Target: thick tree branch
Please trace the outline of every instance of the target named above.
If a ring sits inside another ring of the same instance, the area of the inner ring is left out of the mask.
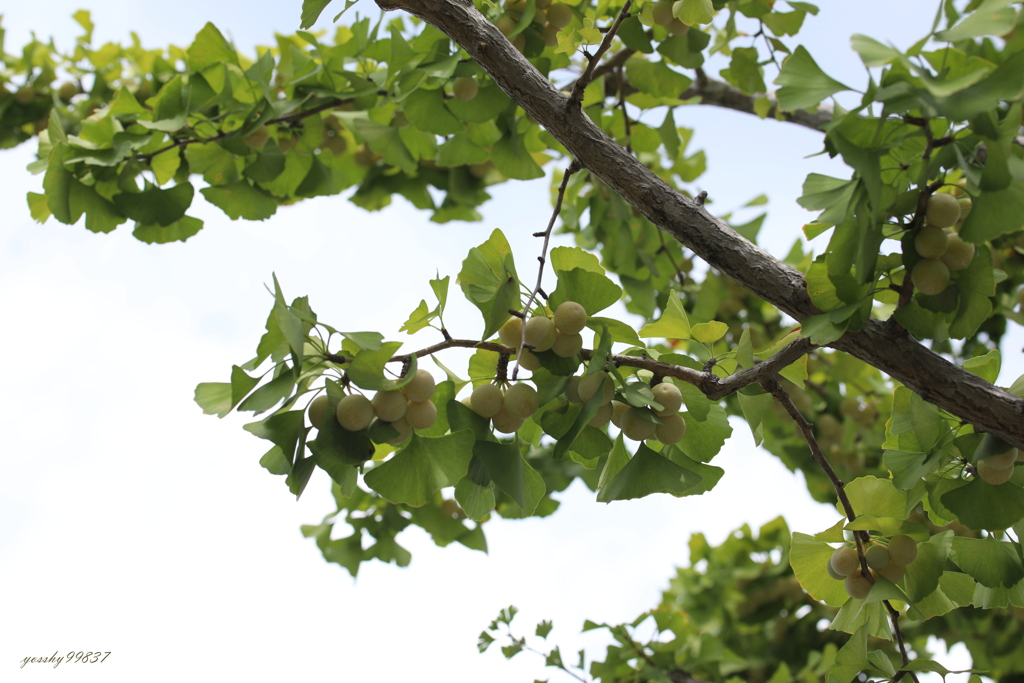
[[[749,242],[695,201],[674,190],[609,137],[538,72],[468,0],[376,0],[384,10],[402,9],[433,25],[459,44],[517,104],[548,130],[577,161],[626,200],[653,223],[692,250],[704,260],[798,321],[817,312],[806,290],[802,274]],[[926,400],[1019,447],[1024,448],[1024,401],[955,365],[913,340],[908,334],[893,335],[878,320],[869,320],[857,332],[849,332],[832,345],[874,366],[921,395]]]

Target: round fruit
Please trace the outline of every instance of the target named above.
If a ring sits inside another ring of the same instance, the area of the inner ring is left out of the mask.
[[[519,360],[519,364],[524,368],[532,372],[538,370],[541,366],[540,360],[527,348],[520,349],[518,354]]]
[[[957,226],[961,226],[972,210],[973,203],[971,197],[961,197],[958,201],[961,211],[960,216],[957,222]]]
[[[536,10],[544,10],[548,8],[551,4],[551,0],[535,0],[535,6]]]
[[[826,569],[830,577],[836,580],[844,580],[845,576],[838,574],[832,567],[830,562],[826,564]]]
[[[533,347],[532,351],[541,352],[546,351],[550,349],[557,339],[557,330],[552,320],[544,316],[535,316],[526,322],[525,327],[525,341]]]
[[[365,168],[373,165],[379,157],[365,144],[362,144],[356,151],[354,155],[354,160],[357,165]],[[283,150],[287,152],[289,150]]]
[[[568,358],[575,356],[582,350],[583,344],[583,337],[578,333],[570,334],[566,334],[559,332],[553,345],[550,350],[559,357]]]
[[[911,273],[911,278],[915,287],[925,295],[936,295],[945,290],[950,281],[949,269],[942,261],[935,259],[923,259],[916,264]]]
[[[366,429],[373,420],[375,412],[373,404],[364,396],[360,394],[353,394],[343,397],[337,404],[336,417],[340,425],[348,431],[357,432]]]
[[[1014,472],[1014,467],[996,468],[988,464],[988,459],[984,459],[979,462],[977,466],[979,477],[989,485],[998,486],[1008,481],[1012,476]]]
[[[476,80],[471,77],[463,77],[456,78],[453,84],[453,93],[456,98],[465,101],[469,101],[475,98],[479,90],[479,86]]]
[[[906,571],[905,567],[890,562],[890,564],[884,568],[876,570],[879,575],[884,577],[893,583],[899,583],[904,578]]]
[[[634,407],[629,407],[623,414],[620,419],[622,432],[628,438],[635,441],[643,441],[654,436],[657,424],[645,418],[641,410]]]
[[[940,256],[940,260],[951,270],[964,270],[972,261],[976,251],[975,244],[962,240],[957,233],[949,233],[948,238],[948,246],[945,252]]]
[[[410,402],[418,402],[429,401],[433,395],[435,390],[435,382],[433,376],[427,371],[419,368],[412,380],[401,389]]]
[[[524,423],[523,419],[514,417],[502,409],[492,417],[492,424],[495,430],[502,433],[509,434],[515,433]]]
[[[866,598],[870,591],[872,586],[871,582],[859,572],[846,576],[845,583],[845,588],[848,594],[853,598],[862,600]]]
[[[553,321],[559,332],[566,334],[580,333],[585,326],[587,321],[587,314],[585,309],[578,303],[571,301],[566,301],[559,305],[556,309],[553,316]]]
[[[678,413],[682,404],[682,400],[681,391],[674,384],[664,381],[653,387],[654,400],[664,407],[656,412],[660,417]]]
[[[940,257],[947,249],[949,242],[949,234],[944,229],[926,224],[919,229],[914,242],[917,253],[922,257],[928,259],[932,259]]]
[[[961,211],[959,201],[952,194],[944,193],[938,193],[930,196],[927,202],[926,213],[926,219],[929,224],[941,228],[951,227],[955,225],[960,216]]]
[[[589,421],[588,425],[599,429],[605,427],[611,420],[613,416],[613,408],[611,403],[607,403],[600,406],[594,418]]]
[[[514,29],[517,22],[507,15],[503,15],[495,21],[495,25],[502,34],[507,37]]]
[[[19,88],[14,94],[14,98],[17,103],[23,105],[28,105],[35,99],[35,91],[33,87],[29,85],[26,85]]]
[[[621,429],[621,417],[625,411],[629,409],[629,405],[625,403],[617,401],[613,401],[609,404],[613,406],[613,413],[611,421],[616,427]]]
[[[1003,469],[1012,467],[1017,459],[1017,450],[1012,448],[1001,454],[991,455],[981,460],[993,469]]]
[[[961,177],[955,184],[951,189],[951,193],[953,196],[958,198],[962,196],[966,190],[967,182],[967,177]]]
[[[669,33],[674,36],[680,36],[686,34],[689,30],[690,27],[677,18],[674,18],[667,26]]]
[[[522,341],[523,320],[517,316],[513,316],[499,329],[498,333],[500,341],[507,346],[517,348],[521,345]]]
[[[396,437],[386,442],[391,445],[398,445],[404,442],[410,435],[412,431],[412,427],[408,423],[404,418],[404,417],[390,423],[390,426],[397,430],[400,433]]]
[[[571,403],[581,403],[582,400],[579,394],[579,385],[581,377],[574,376],[569,378],[564,389],[564,395],[567,401]]]
[[[652,6],[652,17],[655,23],[663,26],[667,26],[671,22],[674,17],[672,12],[673,8],[673,0],[661,0]]]
[[[429,400],[422,401],[413,401],[409,403],[403,419],[414,429],[428,429],[434,425],[437,415],[437,409],[433,402]]]
[[[610,402],[614,394],[614,382],[610,376],[603,372],[593,374],[584,376],[580,380],[578,390],[579,398],[584,402],[589,401],[600,389],[602,392],[601,404]]]
[[[571,8],[567,5],[560,3],[555,3],[548,8],[546,14],[549,23],[557,28],[563,28],[571,22],[573,17]]]
[[[499,387],[493,384],[484,384],[475,388],[471,396],[471,405],[473,410],[482,417],[491,418],[498,414],[503,409],[503,396]]]
[[[902,534],[893,537],[889,543],[888,549],[890,557],[890,561],[894,564],[905,567],[914,561],[917,556],[917,544],[913,539],[908,536]]]
[[[58,95],[61,100],[68,103],[72,98],[80,92],[78,85],[72,82],[64,82],[60,87],[58,91]]]
[[[549,24],[542,29],[541,34],[546,46],[553,47],[558,45],[558,28]]]
[[[881,570],[890,565],[890,559],[889,552],[885,547],[878,545],[873,545],[865,551],[865,558],[869,567],[876,570]]]
[[[395,390],[390,391],[381,391],[377,392],[372,400],[373,411],[380,420],[387,422],[393,422],[402,418],[405,414],[408,405],[408,401],[401,391]]]
[[[328,150],[333,154],[337,156],[344,154],[348,149],[348,144],[345,138],[339,132],[326,128],[322,131],[322,147]]]
[[[851,547],[846,546],[838,548],[834,551],[830,558],[829,563],[834,571],[842,576],[846,577],[852,575],[859,567],[859,557],[857,551]]]
[[[257,149],[262,149],[269,139],[270,134],[266,126],[262,126],[242,139],[250,148]]]
[[[320,395],[314,399],[309,405],[308,410],[308,415],[311,423],[314,428],[320,429],[324,418],[329,410],[329,398],[325,395]]]
[[[517,383],[508,389],[505,393],[503,403],[505,411],[512,417],[524,420],[534,414],[539,409],[539,401],[537,393],[535,389],[527,384],[523,383]]]
[[[682,440],[685,435],[687,426],[685,421],[681,414],[675,412],[675,414],[660,416],[663,420],[665,424],[656,425],[655,434],[657,440],[664,444],[675,444]]]

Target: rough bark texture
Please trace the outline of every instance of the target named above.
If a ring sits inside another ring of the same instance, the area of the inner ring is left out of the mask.
[[[599,178],[652,222],[710,264],[798,321],[817,312],[807,293],[802,274],[752,244],[704,209],[703,205],[676,192],[607,135],[539,73],[468,0],[376,0],[383,10],[401,9],[425,20],[459,44],[517,104],[548,130],[583,167]],[[926,400],[991,433],[1024,449],[1024,401],[955,365],[920,344],[904,332],[897,332],[878,320],[870,320],[857,332],[848,333],[831,346],[867,362],[915,391]]]

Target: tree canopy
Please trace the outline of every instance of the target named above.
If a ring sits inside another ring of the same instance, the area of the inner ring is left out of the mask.
[[[977,672],[1008,681],[1024,670],[1020,641],[1024,610],[1024,467],[1024,379],[997,387],[1007,328],[1024,324],[1024,45],[1019,1],[938,2],[931,32],[905,52],[860,34],[849,41],[866,68],[863,83],[842,84],[800,43],[800,31],[817,6],[796,1],[377,0],[382,13],[361,14],[354,0],[304,0],[300,23],[308,29],[325,10],[343,17],[331,33],[299,31],[249,55],[208,23],[189,46],[93,45],[90,14],[77,13],[83,36],[67,55],[39,40],[1,57],[0,145],[36,141],[41,190],[27,197],[32,216],[106,233],[130,222],[136,239],[157,244],[189,240],[204,227],[190,212],[199,195],[232,219],[266,220],[283,205],[340,193],[370,212],[403,197],[438,223],[479,220],[491,186],[550,175],[553,212],[534,253],[514,253],[500,229],[466,246],[461,271],[430,280],[431,297],[387,331],[353,330],[314,313],[318,293],[289,299],[275,276],[274,302],[253,357],[226,369],[227,382],[200,382],[194,399],[207,414],[255,413],[245,430],[271,443],[258,462],[299,497],[317,468],[329,474],[336,508],[301,532],[353,576],[367,560],[409,564],[401,532],[419,526],[438,544],[485,550],[488,519],[552,515],[560,493],[578,478],[605,504],[657,494],[712,496],[725,471],[711,463],[731,433],[730,415],[746,420],[756,443],[805,476],[811,497],[838,504],[835,526],[794,534],[781,519],[712,547],[699,534],[660,604],[628,624],[586,624],[614,638],[603,660],[585,661],[544,645],[547,665],[593,680],[892,680],[945,670],[927,654],[928,637],[968,646]],[[742,224],[714,211],[714,190],[693,191],[707,164],[678,113],[696,105],[732,108],[775,126],[800,126],[820,133],[823,153],[846,163],[847,176],[808,175],[798,204],[816,215],[802,228],[805,238],[828,237],[818,255],[799,239],[786,254],[771,255],[757,245],[764,215]],[[481,651],[498,641],[509,658],[530,646],[509,608],[480,635]],[[462,296],[481,312],[477,331],[449,330],[443,320],[449,297]],[[394,335],[435,328],[435,344],[406,349]],[[846,110],[831,97],[848,90],[860,93],[860,105]],[[577,246],[548,247],[555,227]],[[459,366],[445,359],[456,348],[473,352]],[[644,640],[634,627],[651,619],[656,635]]]

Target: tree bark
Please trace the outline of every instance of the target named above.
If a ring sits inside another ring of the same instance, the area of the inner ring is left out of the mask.
[[[550,132],[584,168],[610,187],[649,220],[710,264],[798,321],[817,312],[807,292],[802,273],[777,260],[709,213],[702,204],[675,191],[602,131],[558,90],[467,0],[376,0],[381,9],[407,11],[439,29],[465,50],[517,104]],[[868,320],[858,332],[848,332],[831,346],[865,361],[917,392],[921,397],[974,425],[980,431],[988,432],[1024,449],[1024,400],[956,366],[911,338],[906,332],[896,332],[880,321]]]

